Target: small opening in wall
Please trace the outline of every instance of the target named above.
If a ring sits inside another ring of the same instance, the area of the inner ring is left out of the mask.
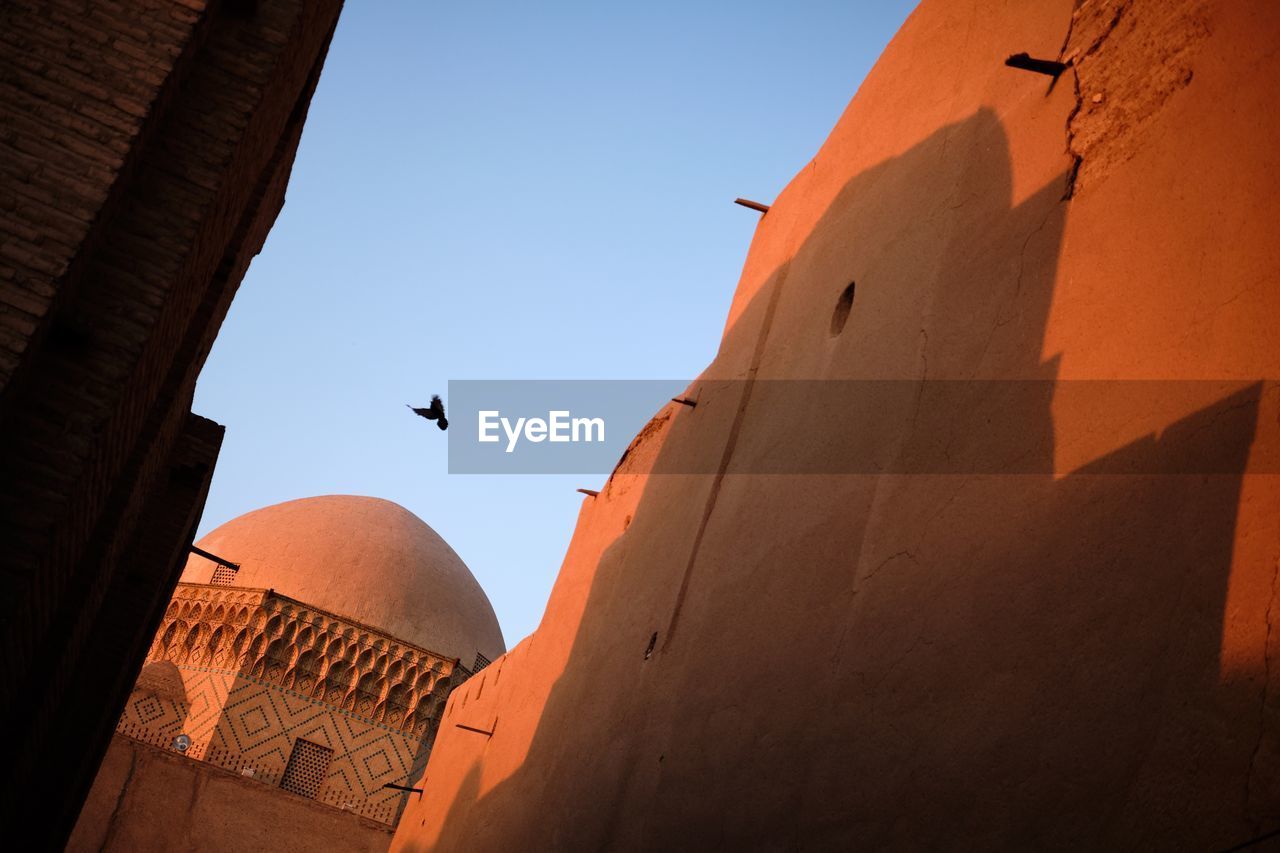
[[[234,585],[236,574],[236,570],[230,567],[223,565],[217,565],[209,582],[213,585],[230,586]]]
[[[850,282],[839,297],[832,315],[830,334],[833,338],[841,333],[848,319],[854,299],[856,282]]]
[[[644,660],[649,660],[656,646],[658,634],[655,631],[651,636],[647,647],[644,653]]]
[[[299,738],[294,741],[293,747],[280,782],[280,787],[304,797],[315,799],[327,778],[329,765],[334,751],[330,748]]]

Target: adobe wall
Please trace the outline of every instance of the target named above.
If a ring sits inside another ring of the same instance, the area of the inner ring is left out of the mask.
[[[819,152],[760,220],[716,359],[691,390],[698,407],[664,407],[597,498],[587,500],[539,629],[452,695],[424,779],[426,794],[405,811],[392,850],[625,849],[1224,849],[1280,824],[1280,633],[1271,630],[1280,552],[1277,386],[1280,317],[1277,68],[1268,57],[1280,38],[1280,12],[1261,0],[1219,4],[1155,1],[1005,4],[978,0],[926,0],[903,26]],[[883,397],[871,383],[833,406],[821,387],[765,385],[765,379],[896,379],[913,393]],[[1005,57],[1019,52],[1076,63],[1058,81],[1004,66]],[[645,475],[705,458],[722,460],[716,476]],[[851,281],[857,284],[847,321],[838,329],[836,306]]]
[[[318,850],[385,852],[392,830],[373,821],[295,795],[223,769],[118,735],[113,737],[100,774],[66,848],[69,853],[105,851],[179,850],[206,853],[227,853],[257,850],[306,853]]]

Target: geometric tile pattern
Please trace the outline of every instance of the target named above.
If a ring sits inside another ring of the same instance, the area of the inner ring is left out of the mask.
[[[410,786],[424,768],[449,691],[472,674],[458,662],[398,640],[382,632],[269,591],[200,584],[179,584],[148,655],[148,664],[159,662],[180,674],[182,693],[152,689],[141,677],[118,724],[119,732],[166,747],[179,732],[192,737],[188,757],[207,760],[273,784],[280,780],[300,743],[331,751],[321,777],[315,779],[315,799],[395,825],[407,795],[381,787],[388,782]],[[305,762],[314,776],[318,764]]]

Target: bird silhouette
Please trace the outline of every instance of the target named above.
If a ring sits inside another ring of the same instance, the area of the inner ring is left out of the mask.
[[[423,408],[417,408],[410,405],[406,404],[414,413],[426,419],[436,421],[439,429],[445,431],[448,427],[448,421],[445,415],[445,409],[440,397],[434,394],[431,399],[429,407]]]

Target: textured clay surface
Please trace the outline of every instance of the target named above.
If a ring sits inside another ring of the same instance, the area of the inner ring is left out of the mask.
[[[179,850],[204,853],[237,853],[260,850],[303,853],[320,850],[366,851],[376,853],[385,850],[391,835],[389,828],[349,813],[267,786],[260,782],[117,735],[113,738],[100,774],[107,784],[95,786],[66,849],[69,853]]]
[[[937,849],[1224,849],[1280,825],[1280,631],[1273,631],[1280,534],[1277,393],[1278,370],[1280,113],[1272,105],[1280,70],[1265,58],[1280,41],[1280,8],[1269,2],[1000,3],[993,0],[926,0],[905,23],[823,146],[760,220],[715,360],[695,385],[698,407],[667,406],[596,498],[587,499],[539,629],[452,694],[422,785],[399,825],[392,850]],[[894,379],[920,383],[919,402],[834,406],[818,391],[779,410],[764,379]],[[794,476],[753,474],[766,459],[819,468],[873,452],[893,461],[954,452],[984,463],[964,473]],[[1221,450],[1212,471],[1152,474],[1152,463],[1190,441]],[[1056,81],[1003,65],[1017,52],[1048,59],[1078,51],[1075,65]],[[649,466],[721,459],[714,476],[645,475]],[[1079,388],[1103,387],[1113,402],[1082,417]],[[958,380],[952,406],[927,406],[939,379]],[[1137,395],[1122,380],[1165,380],[1168,395]],[[1015,405],[987,380],[1032,381]],[[887,429],[853,429],[869,409]],[[852,281],[857,291],[841,327],[841,298]]]

